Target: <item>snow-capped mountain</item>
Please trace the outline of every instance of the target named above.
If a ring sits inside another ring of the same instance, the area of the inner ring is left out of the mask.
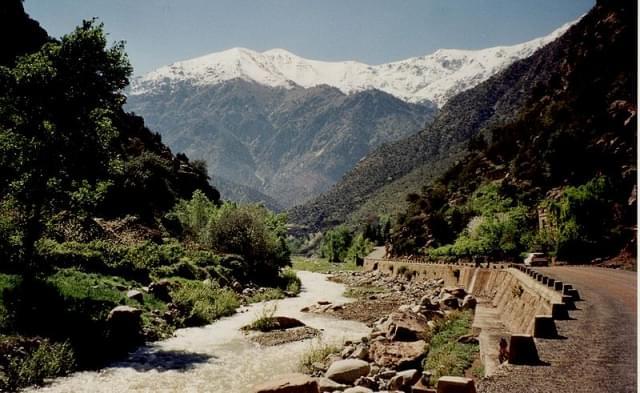
[[[347,94],[375,88],[412,103],[430,101],[442,106],[449,98],[482,82],[517,60],[531,55],[538,49],[560,36],[575,22],[564,25],[546,36],[516,45],[474,50],[441,49],[429,55],[378,65],[369,65],[355,61],[331,62],[305,59],[283,49],[273,49],[261,53],[249,49],[235,48],[162,67],[132,81],[131,96],[149,93],[157,88],[184,82],[199,86],[213,85],[233,79],[241,79],[273,87],[291,88],[297,85],[306,88],[325,84],[336,88]]]

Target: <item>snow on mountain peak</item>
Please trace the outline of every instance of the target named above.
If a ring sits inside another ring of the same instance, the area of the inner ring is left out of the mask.
[[[517,60],[530,56],[539,48],[556,39],[577,21],[565,24],[547,36],[516,45],[495,47],[478,50],[440,49],[431,54],[379,65],[369,65],[354,61],[330,62],[306,59],[280,48],[259,52],[244,48],[233,48],[165,66],[133,80],[130,95],[152,93],[156,88],[182,82],[188,82],[195,85],[213,85],[229,80],[238,78],[270,86],[290,88],[296,85],[308,87],[324,84],[335,87],[347,94],[368,89],[379,89],[409,102],[432,101],[441,107],[451,97],[482,82]]]

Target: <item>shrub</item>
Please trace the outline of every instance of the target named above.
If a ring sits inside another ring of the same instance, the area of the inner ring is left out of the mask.
[[[340,347],[332,344],[326,344],[320,341],[316,343],[312,342],[310,347],[307,351],[303,353],[299,361],[298,368],[301,373],[311,374],[316,371],[313,365],[316,363],[323,363],[330,355],[340,353]]]
[[[173,302],[177,307],[185,324],[191,326],[209,323],[220,317],[233,314],[239,305],[238,299],[234,292],[228,289],[221,288],[215,283],[205,283],[198,281],[190,281],[182,280],[177,283],[176,288],[171,291]]]
[[[352,239],[350,231],[344,226],[339,226],[324,233],[321,249],[321,257],[325,257],[328,258],[329,262],[342,262],[346,257]]]
[[[31,348],[26,346],[6,357],[5,371],[4,380],[0,379],[0,390],[14,390],[17,388],[35,384],[42,384],[46,378],[63,376],[71,372],[75,367],[75,360],[73,351],[69,343],[52,343],[44,339],[43,341]]]
[[[280,287],[289,292],[294,294],[298,294],[301,289],[301,282],[294,270],[289,268],[286,268],[281,271],[280,276]]]
[[[265,305],[260,312],[252,322],[244,329],[263,331],[261,332],[266,332],[278,327],[278,325],[274,317],[275,313],[277,310],[277,304],[273,303],[275,304],[269,305]]]

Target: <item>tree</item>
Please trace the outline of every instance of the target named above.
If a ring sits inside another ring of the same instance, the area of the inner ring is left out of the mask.
[[[123,43],[117,43],[108,49],[103,26],[93,21],[86,21],[72,33],[57,41],[46,43],[38,52],[18,58],[14,68],[0,67],[0,172],[4,174],[0,180],[0,199],[13,206],[23,231],[21,242],[24,249],[25,268],[34,264],[34,244],[44,231],[44,217],[56,210],[73,209],[82,212],[91,211],[104,195],[110,184],[109,176],[120,169],[120,159],[111,155],[111,145],[119,133],[113,125],[115,114],[126,100],[121,90],[128,84],[131,67],[123,50]]]
[[[351,243],[351,232],[344,226],[339,226],[325,232],[321,248],[321,256],[328,258],[329,262],[341,262],[345,259],[349,247]]]

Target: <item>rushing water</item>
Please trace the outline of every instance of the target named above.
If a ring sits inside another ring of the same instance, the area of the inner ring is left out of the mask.
[[[43,392],[200,392],[240,393],[250,392],[250,385],[268,380],[273,375],[295,371],[300,357],[312,344],[312,339],[271,347],[262,347],[250,341],[239,329],[252,321],[265,305],[273,302],[267,302],[246,307],[241,312],[204,327],[177,330],[175,337],[143,347],[131,354],[128,359],[96,372],[79,372],[65,378],[59,378],[50,385],[36,391]],[[339,320],[329,316],[300,313],[300,309],[321,300],[344,302],[349,301],[342,296],[344,286],[327,280],[324,274],[306,272],[298,272],[303,289],[299,297],[279,300],[276,315],[283,315],[300,319],[309,326],[322,330],[322,341],[328,343],[359,338],[368,333],[369,329],[362,323]]]

